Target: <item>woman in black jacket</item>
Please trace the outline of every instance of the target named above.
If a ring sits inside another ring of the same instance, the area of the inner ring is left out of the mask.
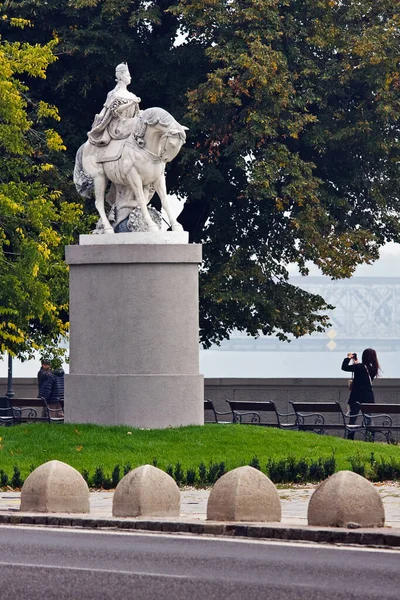
[[[359,411],[358,403],[374,403],[375,401],[372,386],[372,382],[378,375],[380,368],[377,356],[376,351],[370,348],[368,348],[363,351],[361,364],[358,362],[356,353],[349,353],[343,362],[341,367],[343,371],[352,372],[354,375],[351,392],[348,402],[350,410],[350,424],[354,424]],[[354,433],[350,433],[348,436],[349,439],[354,439]]]

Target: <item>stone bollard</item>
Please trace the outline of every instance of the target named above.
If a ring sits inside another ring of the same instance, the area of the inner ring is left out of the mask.
[[[235,469],[225,474],[216,482],[211,491],[207,506],[207,520],[230,521],[275,522],[281,522],[281,505],[279,496],[274,485],[266,475],[251,466],[244,466]]]
[[[385,515],[382,500],[378,492],[370,482],[356,473],[345,470],[336,473],[324,481],[318,486],[310,499],[308,509],[308,524],[318,526],[341,527],[384,527]]]
[[[69,465],[57,460],[53,460],[43,464],[34,470],[24,482],[21,492],[21,511],[32,512],[61,513],[89,513],[89,491],[87,483],[79,472]]]
[[[180,513],[180,491],[174,480],[167,474],[161,470],[151,465],[143,465],[129,472],[119,483],[113,496],[113,500],[112,515],[118,517],[179,517]]]

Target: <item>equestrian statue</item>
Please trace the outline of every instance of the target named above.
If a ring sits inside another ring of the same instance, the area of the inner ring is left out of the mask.
[[[128,66],[123,63],[116,67],[116,86],[108,95],[102,110],[95,118],[87,140],[77,151],[74,173],[74,182],[79,195],[90,198],[94,191],[96,208],[101,218],[94,233],[113,233],[117,231],[129,231],[135,228],[128,225],[134,221],[133,217],[139,209],[144,231],[159,231],[161,220],[158,225],[152,218],[147,205],[156,191],[166,212],[172,231],[183,230],[171,211],[166,191],[165,165],[176,157],[186,139],[185,131],[189,128],[180,125],[165,109],[154,107],[141,111],[139,108],[140,98],[126,89],[131,82]],[[105,210],[105,201],[112,206],[107,217]],[[150,208],[151,213],[157,215],[155,209]],[[112,182],[107,193],[107,185]]]

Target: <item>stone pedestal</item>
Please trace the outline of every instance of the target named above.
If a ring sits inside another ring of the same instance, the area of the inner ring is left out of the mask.
[[[174,243],[159,243],[160,237],[156,243],[128,243],[128,237],[134,242],[139,239],[136,234],[112,234],[108,243],[100,243],[99,239],[106,236],[89,236],[97,241],[91,245],[88,236],[81,236],[80,245],[66,247],[66,260],[70,267],[70,374],[66,376],[65,411],[65,422],[108,424],[126,424],[133,427],[156,428],[194,424],[203,424],[203,376],[199,374],[198,265],[201,261],[201,245],[182,243],[182,237],[175,235]],[[148,234],[151,242],[155,234]]]

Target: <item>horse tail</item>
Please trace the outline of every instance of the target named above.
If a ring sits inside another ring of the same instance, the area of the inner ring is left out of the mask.
[[[83,197],[89,198],[93,195],[94,191],[94,182],[93,178],[89,174],[84,171],[82,164],[82,156],[84,144],[78,149],[76,156],[74,171],[73,175],[73,179],[77,192]]]

